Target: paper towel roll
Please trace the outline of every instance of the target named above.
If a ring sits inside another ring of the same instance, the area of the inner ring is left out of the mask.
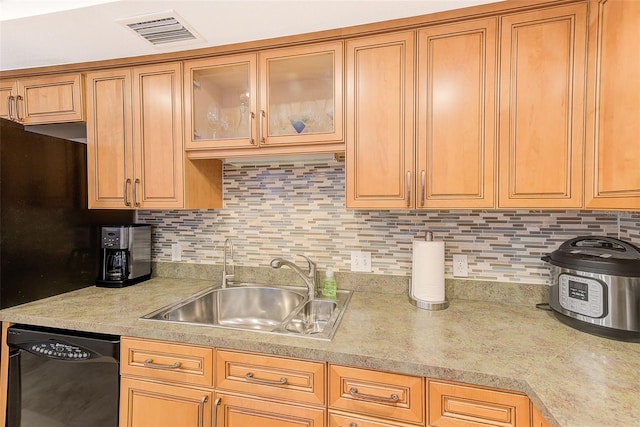
[[[441,302],[445,300],[444,258],[445,247],[444,242],[438,241],[420,241],[414,240],[413,245],[412,268],[412,296],[416,299],[429,302]]]

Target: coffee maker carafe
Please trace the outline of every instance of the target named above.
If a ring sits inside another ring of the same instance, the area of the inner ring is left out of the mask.
[[[101,230],[101,263],[100,274],[96,285],[102,287],[124,287],[150,279],[151,273],[151,226],[140,224],[122,226],[104,226]]]
[[[128,270],[127,255],[127,250],[115,250],[111,249],[106,251],[106,258],[104,279],[110,281],[118,281],[127,278],[129,274]]]

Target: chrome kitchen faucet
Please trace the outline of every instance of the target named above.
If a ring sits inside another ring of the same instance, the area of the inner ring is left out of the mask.
[[[235,279],[235,268],[233,252],[233,244],[231,240],[227,238],[225,241],[223,251],[223,261],[222,284],[222,288],[226,288],[230,281],[232,284]],[[230,249],[231,267],[231,274],[227,274],[227,256],[228,248]]]
[[[299,255],[307,260],[309,270],[308,274],[302,271],[297,265],[290,261],[286,260],[282,258],[274,258],[270,264],[272,268],[279,268],[283,266],[288,266],[300,276],[303,280],[308,288],[308,296],[309,300],[315,299],[315,295],[316,273],[317,269],[316,267],[316,263],[309,258],[303,255],[299,254]]]

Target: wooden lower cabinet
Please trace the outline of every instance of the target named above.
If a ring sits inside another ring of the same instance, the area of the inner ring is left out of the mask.
[[[216,391],[227,392],[272,400],[280,400],[284,402],[305,405],[325,406],[325,389],[326,363],[304,360],[219,349],[216,353],[216,380],[215,387]]]
[[[212,425],[213,392],[210,390],[193,388],[177,385],[155,382],[123,377],[121,381],[120,406],[120,427],[203,427]]]
[[[435,427],[469,427],[481,425],[485,426],[508,427],[529,427],[531,422],[530,405],[527,395],[500,390],[485,388],[464,384],[430,380],[428,384],[428,416],[427,425]]]
[[[516,392],[422,377],[301,359],[161,341],[123,337],[121,343],[120,427],[199,427],[203,426],[230,427],[434,427],[549,427],[526,395]]]
[[[534,427],[549,427],[549,425],[546,421],[542,416],[537,408],[532,404],[531,405],[531,426]]]
[[[216,412],[217,422],[216,427],[243,427],[247,426],[274,427],[319,427],[325,425],[326,413],[325,387],[326,375],[326,363],[275,356],[219,349],[216,353],[216,401],[220,401]]]
[[[415,427],[415,424],[408,424],[387,420],[382,418],[368,417],[361,415],[329,411],[329,417],[328,426],[331,427]]]
[[[120,427],[200,427],[212,425],[214,403],[213,398],[213,361],[214,349],[207,347],[187,345],[178,343],[123,337],[121,341],[121,358]]]
[[[215,410],[216,416],[216,427],[321,427],[325,425],[325,409],[321,407],[311,407],[292,405],[284,401],[280,402],[270,401],[244,396],[221,393],[216,393],[216,401],[218,405]]]
[[[335,420],[335,410],[355,416],[362,415],[376,418],[376,422],[388,423],[392,425],[403,425],[407,423],[423,425],[426,399],[424,392],[425,378],[351,367],[331,365],[329,369],[329,409],[333,411]]]

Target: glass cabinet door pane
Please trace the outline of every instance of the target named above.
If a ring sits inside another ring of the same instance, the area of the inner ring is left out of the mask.
[[[319,54],[302,55],[283,58],[272,59],[268,61],[268,109],[267,113],[268,123],[268,136],[278,136],[306,134],[334,133],[334,83],[334,52],[324,52]]]
[[[194,133],[193,140],[215,140],[248,139],[251,135],[251,111],[250,70],[248,62],[237,64],[217,66],[193,70],[192,76],[193,80],[192,113],[191,117]]]

